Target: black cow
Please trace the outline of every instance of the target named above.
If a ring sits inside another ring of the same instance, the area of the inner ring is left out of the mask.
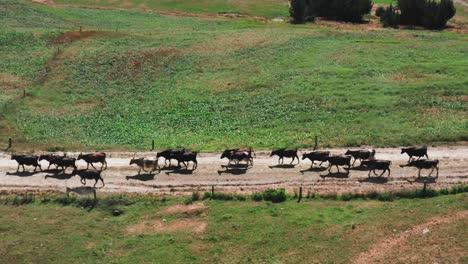
[[[57,159],[54,161],[57,167],[61,167],[64,172],[68,167],[73,167],[71,168],[77,169],[77,167],[75,164],[76,160],[75,158],[62,157],[58,159]]]
[[[182,163],[184,164],[187,169],[190,161],[194,163],[192,170],[194,170],[197,168],[198,164],[197,158],[198,152],[186,151],[182,152],[184,153],[179,153],[173,157],[178,161],[178,165],[180,168],[180,163]]]
[[[132,158],[129,165],[136,164],[139,168],[138,174],[140,174],[142,170],[146,172],[149,172],[145,169],[147,168],[150,169],[149,174],[150,174],[156,170],[161,170],[159,165],[158,164],[158,159],[154,160],[147,159],[141,158],[137,158],[139,159]]]
[[[94,153],[84,154],[80,153],[77,160],[79,160],[83,159],[87,164],[87,169],[89,169],[89,165],[91,164],[91,166],[95,169],[96,169],[93,164],[94,163],[100,163],[102,164],[101,169],[102,171],[104,166],[106,167],[103,169],[107,169],[106,154],[107,153],[101,152],[96,152],[98,153]]]
[[[240,161],[246,161],[248,166],[249,164],[253,166],[253,158],[252,153],[253,155],[253,150],[250,148],[246,149],[229,149],[224,151],[221,156],[221,159],[226,158],[228,158],[228,167],[234,160],[238,165]]]
[[[185,149],[168,149],[161,152],[158,152],[156,157],[159,161],[159,157],[161,157],[165,158],[165,165],[167,165],[167,160],[169,160],[169,165],[171,165],[171,160],[174,159],[175,159],[175,157],[184,153],[185,151]]]
[[[290,164],[292,164],[297,157],[298,165],[300,162],[300,160],[297,153],[298,152],[297,149],[276,149],[278,150],[273,150],[270,156],[272,156],[276,155],[279,157],[278,162],[279,163],[283,164],[283,161],[284,157],[291,158],[292,158],[292,160]]]
[[[16,160],[18,164],[17,171],[16,169],[17,173],[19,171],[19,167],[22,166],[23,170],[24,173],[25,169],[24,165],[29,166],[34,166],[34,173],[36,170],[38,166],[40,170],[42,170],[41,166],[38,160],[39,158],[38,156],[34,155],[17,155],[13,154],[12,156],[11,154],[11,160]]]
[[[72,175],[77,175],[81,178],[80,181],[83,185],[86,185],[86,179],[90,179],[90,180],[94,179],[95,180],[95,184],[92,186],[95,187],[98,181],[101,180],[103,185],[101,186],[103,187],[105,186],[103,178],[101,176],[102,170],[82,169],[80,170],[74,169],[72,173]]]
[[[390,169],[391,161],[389,160],[365,160],[361,162],[361,166],[367,167],[367,168],[369,171],[368,177],[370,177],[371,171],[375,174],[373,175],[377,175],[375,171],[376,170],[382,170],[382,173],[378,176],[381,177],[387,170],[388,172],[388,177],[389,177],[391,172]]]
[[[418,161],[421,157],[426,157],[428,160],[427,147],[425,146],[422,147],[414,147],[402,148],[401,150],[401,154],[407,153],[409,157],[408,163],[409,162],[413,159],[413,155],[415,157],[418,157]]]
[[[348,170],[350,169],[351,165],[351,156],[347,156],[342,155],[338,156],[329,156],[328,159],[329,165],[328,170],[330,173],[332,166],[336,166],[339,174],[339,166],[348,166]]]
[[[66,157],[66,154],[62,156],[53,154],[44,154],[39,156],[39,161],[45,160],[49,162],[49,165],[47,169],[49,170],[51,165],[55,165],[57,170],[58,166],[56,162],[58,160]]]
[[[306,159],[306,158],[311,160],[312,164],[311,163],[311,168],[313,167],[314,163],[314,161],[318,161],[322,162],[318,165],[320,166],[325,162],[327,162],[330,155],[330,151],[311,151],[313,152],[303,154],[302,160]]]
[[[416,160],[412,161],[405,165],[400,165],[400,167],[414,167],[418,168],[418,179],[420,176],[422,168],[423,169],[432,169],[428,176],[429,178],[433,172],[435,168],[436,170],[436,177],[438,177],[439,172],[438,163],[439,165],[439,160],[432,160],[426,159],[422,159],[420,160]]]
[[[372,152],[368,150],[347,150],[345,154],[346,155],[351,155],[354,159],[354,160],[351,166],[355,167],[354,166],[355,162],[359,159],[362,165],[362,161],[365,160],[373,159],[375,155],[375,150],[372,150]]]

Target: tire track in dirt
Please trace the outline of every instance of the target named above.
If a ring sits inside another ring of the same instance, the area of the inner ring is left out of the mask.
[[[440,216],[432,218],[422,224],[417,225],[397,235],[383,240],[376,243],[366,252],[360,254],[352,263],[357,264],[380,263],[386,263],[386,258],[391,251],[391,250],[405,242],[409,238],[415,236],[419,236],[423,234],[423,230],[428,229],[432,229],[436,228],[441,225],[445,225],[450,224],[454,222],[468,219],[468,210],[457,212],[457,213]]]

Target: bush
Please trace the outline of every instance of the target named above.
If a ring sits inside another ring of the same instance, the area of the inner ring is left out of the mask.
[[[400,14],[396,11],[398,10],[391,5],[390,6],[384,9],[382,14],[380,16],[380,21],[384,27],[398,27],[398,26],[400,23]]]
[[[353,199],[354,198],[353,194],[349,193],[345,193],[340,196],[340,197],[342,201],[349,201]]]
[[[284,188],[278,190],[272,189],[267,189],[263,194],[263,199],[266,201],[270,201],[274,203],[278,203],[286,201],[287,197],[286,193]]]
[[[441,28],[445,27],[446,23],[450,19],[455,15],[456,11],[455,7],[452,0],[442,0],[438,1],[430,0],[398,0],[398,6],[401,13],[400,16],[400,20],[401,24],[406,25],[417,25],[422,26],[428,28]]]
[[[372,0],[292,0],[291,2],[290,13],[293,23],[304,23],[308,21],[313,21],[316,16],[343,21],[353,22],[357,22],[361,21],[364,15],[369,13],[372,7]]]
[[[199,192],[192,192],[192,195],[191,200],[193,201],[197,201],[200,199],[200,195]]]
[[[263,195],[260,193],[254,193],[251,195],[251,199],[254,201],[262,201],[263,199]]]
[[[380,201],[393,201],[394,199],[394,198],[393,194],[389,192],[384,192],[386,193],[380,193],[377,195],[377,199]]]
[[[383,6],[379,6],[376,10],[375,12],[375,16],[380,17],[382,16],[385,10],[385,8]]]
[[[202,199],[204,200],[212,198],[211,197],[211,192],[204,192],[203,198]]]

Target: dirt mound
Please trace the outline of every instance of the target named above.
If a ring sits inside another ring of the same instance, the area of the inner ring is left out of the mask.
[[[199,234],[204,232],[208,226],[207,222],[199,219],[194,219],[189,218],[185,219],[178,219],[170,221],[159,220],[161,219],[143,221],[137,224],[131,226],[127,228],[127,233],[131,235],[144,234],[160,233],[182,231],[189,231],[193,233]]]
[[[70,43],[76,41],[88,39],[92,37],[99,36],[113,35],[117,33],[113,32],[107,31],[70,31],[64,33],[59,36],[52,38],[51,41],[52,44],[65,44]]]
[[[206,211],[206,206],[202,203],[193,203],[195,204],[183,205],[179,205],[181,204],[171,206],[162,211],[163,213],[176,214],[180,214],[180,213],[188,215],[198,215]]]

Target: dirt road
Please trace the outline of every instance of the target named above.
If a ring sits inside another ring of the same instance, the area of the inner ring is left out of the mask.
[[[396,148],[376,149],[377,153],[376,158],[392,160],[391,175],[388,181],[385,176],[381,178],[367,178],[367,171],[356,169],[351,169],[348,175],[343,168],[339,173],[329,173],[324,169],[310,169],[310,161],[304,159],[299,165],[287,166],[277,166],[277,157],[269,157],[269,152],[257,152],[253,167],[247,169],[243,168],[226,168],[227,159],[219,160],[220,153],[200,153],[198,169],[194,171],[178,169],[174,166],[164,168],[161,172],[154,175],[142,174],[137,176],[137,167],[129,166],[129,160],[134,153],[113,152],[108,154],[108,169],[102,172],[106,185],[98,191],[107,192],[149,193],[166,194],[186,194],[196,190],[201,191],[210,190],[213,185],[217,191],[243,193],[249,193],[263,190],[267,188],[285,188],[290,191],[302,185],[308,191],[323,193],[341,193],[345,192],[362,193],[374,191],[390,191],[405,188],[418,188],[422,186],[421,180],[414,181],[417,175],[417,168],[400,168],[399,164],[405,164],[409,157],[400,154],[400,150]],[[10,160],[9,154],[0,152],[0,190],[52,190],[63,191],[68,187],[72,188],[81,186],[78,176],[70,176],[71,168],[64,174],[52,171],[32,173],[32,167],[27,167],[27,173],[15,173],[17,165],[14,160]],[[429,158],[440,160],[440,172],[438,178],[421,178],[432,182],[431,187],[439,188],[468,183],[468,145],[444,147],[429,148]],[[136,153],[136,157],[154,157],[156,153]],[[346,149],[330,149],[335,154],[344,153]],[[79,168],[85,168],[85,163],[81,160],[77,164]],[[47,162],[42,161],[43,169],[47,168]],[[430,172],[423,169],[422,176],[426,175]],[[68,153],[69,156],[77,156],[77,153]],[[92,186],[93,182],[88,181],[87,185]],[[290,159],[285,159],[285,163],[289,163]],[[335,168],[331,172],[337,172]]]

